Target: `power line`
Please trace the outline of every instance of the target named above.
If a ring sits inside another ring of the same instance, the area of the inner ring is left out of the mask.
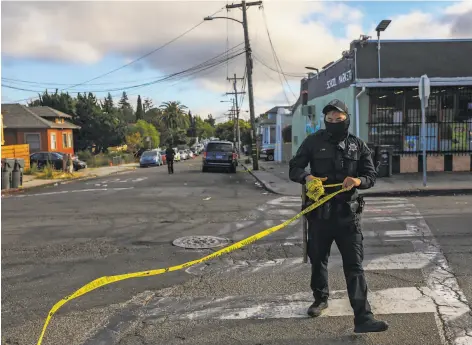
[[[113,73],[129,66],[149,56],[162,49],[184,36],[188,33],[192,31],[204,23],[204,19],[202,21],[192,27],[176,37],[155,49],[147,53],[128,63],[98,76],[81,83],[77,84],[65,89],[60,90],[64,91],[87,83],[98,79]],[[219,12],[224,8],[220,8],[220,9],[211,15],[212,16]]]
[[[255,59],[257,60],[263,65],[267,68],[275,72],[280,73],[289,77],[298,78],[303,78],[305,75],[301,73],[300,74],[293,72],[281,72],[278,70],[270,66],[254,52],[252,52]]]
[[[291,88],[284,74],[283,75],[283,70],[279,60],[272,42],[268,26],[264,8],[262,5],[262,13],[266,30],[270,44],[276,66],[277,66],[277,63],[280,70],[279,77],[281,81],[284,94],[287,101],[288,105],[291,105],[285,92],[285,87],[284,89],[283,83],[281,79],[281,75],[280,74],[282,74],[284,79],[296,101],[297,97]]]
[[[122,91],[139,88],[160,83],[171,80],[183,79],[223,64],[227,61],[227,58],[221,59],[221,56],[227,53],[226,51],[212,58],[205,61],[199,64],[182,71],[174,73],[164,76],[159,79],[150,82],[129,86],[105,90],[89,90],[74,92],[73,93],[91,92],[96,93]],[[231,60],[246,52],[244,49],[238,48],[244,44],[241,43],[229,49],[229,52],[232,52],[232,55],[229,55],[228,59]],[[43,92],[45,90],[35,90],[27,89],[5,84],[1,84],[4,87],[24,91],[39,93]],[[32,98],[27,98],[25,100],[29,100]],[[20,103],[21,100],[15,101]],[[53,89],[57,91],[57,88]]]

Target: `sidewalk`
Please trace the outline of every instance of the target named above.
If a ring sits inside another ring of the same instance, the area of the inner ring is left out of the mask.
[[[368,190],[360,191],[363,195],[380,197],[385,196],[395,196],[434,195],[472,194],[472,172],[428,172],[427,177],[427,186],[423,188],[422,173],[406,174],[398,174],[385,178],[378,178],[374,187]],[[301,192],[300,186],[290,180],[288,164],[283,164],[275,162],[267,162],[259,160],[259,171],[252,171],[252,164],[245,164],[243,160],[240,164],[245,168],[268,190],[276,194],[291,196],[299,196]]]
[[[31,175],[23,175],[23,184],[21,188],[15,189],[2,190],[2,195],[22,191],[29,189],[48,185],[59,184],[64,184],[75,181],[86,180],[94,178],[99,177],[110,175],[122,172],[136,169],[138,165],[137,163],[131,163],[129,164],[125,164],[118,166],[107,166],[96,168],[88,168],[84,170],[79,171],[80,176],[70,179],[39,179],[35,176]]]

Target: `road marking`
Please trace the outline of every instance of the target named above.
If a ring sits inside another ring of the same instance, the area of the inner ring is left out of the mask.
[[[20,198],[38,196],[58,195],[72,193],[89,192],[110,191],[118,191],[125,190],[134,189],[134,187],[124,187],[120,188],[105,188],[87,189],[75,190],[67,191],[63,191],[49,192],[32,194],[22,195],[13,195],[10,197],[15,198]]]
[[[304,269],[308,271],[311,269],[309,264],[303,264],[303,258],[281,258],[265,261],[260,261],[256,260],[250,261],[242,261],[224,260],[219,264],[208,265],[204,264],[196,265],[185,270],[187,274],[200,275],[205,272],[210,271],[215,271],[228,272],[238,270],[242,270],[246,273],[253,273],[266,270],[289,271]],[[392,254],[383,256],[375,255],[365,255],[364,262],[364,271],[370,271],[393,270],[404,270],[423,269],[429,265],[435,254],[427,254],[415,252]],[[328,266],[329,269],[338,268],[342,268],[342,260],[339,255],[329,257]]]
[[[228,296],[221,298],[208,297],[204,298],[188,298],[164,297],[149,306],[149,316],[158,317],[165,314],[169,320],[192,320],[215,319],[226,320],[308,318],[306,312],[307,308],[313,301],[312,292],[303,292],[290,295],[275,294],[271,295],[239,296]],[[416,287],[402,287],[369,292],[369,299],[374,314],[403,314],[434,313],[436,309],[431,299],[424,295]],[[329,301],[329,307],[321,317],[346,316],[352,316],[352,310],[345,290],[332,291]]]

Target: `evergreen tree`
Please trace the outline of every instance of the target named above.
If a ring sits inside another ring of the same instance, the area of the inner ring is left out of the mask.
[[[144,111],[143,112],[143,107],[140,95],[138,95],[137,103],[136,114],[136,121],[143,119]]]
[[[120,109],[124,110],[125,109],[130,109],[131,107],[131,106],[129,102],[128,97],[125,91],[124,90],[121,98],[119,102]]]
[[[112,113],[114,110],[114,104],[113,99],[110,93],[108,93],[107,97],[104,98],[104,101],[102,105],[102,108],[105,113]]]

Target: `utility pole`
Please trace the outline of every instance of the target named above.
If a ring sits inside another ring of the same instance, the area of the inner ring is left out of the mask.
[[[251,50],[249,38],[248,27],[247,11],[247,7],[254,6],[261,6],[263,1],[258,1],[250,2],[242,1],[241,4],[236,4],[226,5],[226,9],[241,8],[243,13],[243,20],[242,24],[244,29],[245,46],[246,54],[246,58],[247,78],[248,82],[249,104],[251,127],[252,151],[253,166],[253,170],[259,170],[258,158],[257,151],[257,137],[255,119],[253,88],[252,73],[253,63],[251,54]]]
[[[237,87],[237,80],[244,80],[244,78],[237,78],[235,73],[233,78],[226,78],[230,81],[231,79],[233,82],[233,86],[235,98],[235,102],[236,120],[234,124],[234,132],[236,132],[235,139],[235,143],[237,143],[238,157],[240,157],[241,141],[240,137],[239,116],[239,112],[238,99],[237,94],[238,96]]]

